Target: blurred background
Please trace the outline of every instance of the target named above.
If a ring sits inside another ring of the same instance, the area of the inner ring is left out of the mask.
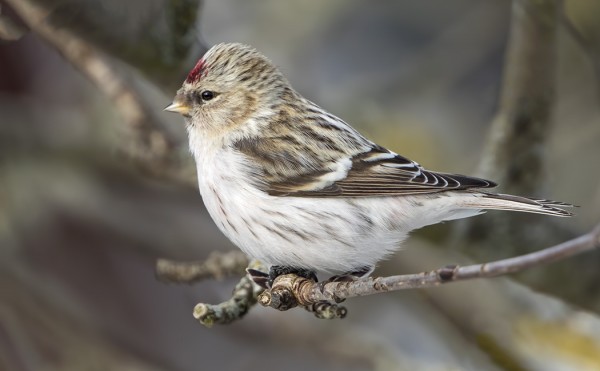
[[[588,232],[600,219],[600,2],[593,0],[487,0],[363,1],[189,0],[0,0],[0,370],[321,370],[600,370],[600,251],[595,251],[507,278],[459,283],[428,290],[398,292],[348,300],[346,320],[323,321],[300,309],[282,312],[256,306],[245,318],[230,325],[204,328],[191,315],[196,302],[216,303],[228,299],[237,278],[185,286],[160,283],[154,276],[155,259],[199,260],[213,252],[235,249],[211,222],[195,186],[195,170],[188,151],[182,118],[163,112],[189,70],[209,46],[222,41],[247,42],[275,61],[300,93],[353,125],[372,139],[434,170],[482,175],[505,184],[503,190],[580,204],[573,219],[489,214],[472,221],[448,223],[418,231],[394,257],[375,272],[380,275],[420,272],[452,263],[482,262],[537,250]],[[528,145],[499,145],[489,138],[516,123],[505,135]],[[532,114],[523,118],[531,100],[536,104]]]

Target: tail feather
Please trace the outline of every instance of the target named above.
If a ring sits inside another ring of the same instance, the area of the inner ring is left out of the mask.
[[[577,207],[579,206],[575,205],[568,203],[557,201],[550,200],[544,199],[530,199],[541,204],[550,206],[567,207]]]
[[[465,202],[465,206],[472,208],[526,212],[564,217],[569,217],[575,214],[563,209],[565,207],[576,207],[574,205],[567,203],[541,199],[535,199],[505,194],[496,194],[479,192],[480,197]]]

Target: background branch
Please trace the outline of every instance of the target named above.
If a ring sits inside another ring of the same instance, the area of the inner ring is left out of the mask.
[[[146,0],[140,3],[124,4],[120,1],[110,0],[99,2],[95,0],[6,0],[21,17],[23,9],[43,9],[45,17],[40,20],[44,27],[70,33],[82,42],[132,66],[168,94],[174,93],[181,83],[188,69],[206,50],[206,46],[200,41],[199,28],[202,0]]]
[[[30,0],[6,0],[13,10],[27,26],[54,48],[97,87],[113,104],[120,113],[129,133],[125,146],[126,156],[139,168],[151,175],[169,179],[196,188],[195,176],[191,176],[193,167],[191,160],[187,154],[182,154],[178,147],[179,140],[164,128],[164,124],[154,113],[158,110],[151,108],[138,84],[134,84],[134,76],[128,73],[111,58],[102,52],[102,47],[115,46],[104,37],[100,38],[96,43],[92,42],[85,32],[79,32],[76,23],[60,21],[70,12],[64,8],[55,8]],[[175,46],[179,45],[176,55],[180,56],[183,40],[180,34],[183,26],[178,18],[172,25],[174,37],[178,37],[180,41]],[[153,70],[144,67],[149,62],[142,58],[144,54],[137,56],[132,62],[137,63],[136,68],[151,75]],[[178,71],[173,71],[174,65],[169,69],[163,69],[162,73],[169,77],[170,83],[179,82]],[[179,17],[181,9],[177,6],[180,2],[171,0],[172,7],[167,7],[168,13],[173,17]],[[198,1],[184,1],[188,11],[197,9]],[[195,52],[202,52],[205,48],[198,42],[198,47],[190,48]],[[88,15],[89,9],[78,7],[78,13]],[[176,65],[181,69],[185,67],[180,60]],[[162,87],[168,90],[172,86],[165,83]],[[73,2],[71,6],[83,6]],[[121,39],[119,46],[125,47]],[[184,23],[192,28],[193,24]],[[135,43],[139,48],[142,43]],[[116,56],[124,57],[116,52]],[[107,32],[113,28],[106,28]]]
[[[121,113],[126,123],[145,136],[143,142],[151,150],[161,155],[172,149],[172,142],[163,134],[155,129],[156,124],[147,113],[151,111],[144,106],[136,92],[131,89],[129,82],[120,77],[113,66],[108,62],[107,58],[81,37],[67,28],[55,26],[48,22],[50,13],[46,8],[29,1],[7,0],[13,9],[29,27],[58,51],[97,86],[108,98],[114,102],[115,106]]]
[[[3,10],[2,3],[0,3],[0,40],[9,41],[15,41],[20,39],[26,34],[28,30],[24,26],[20,24],[14,19],[8,15],[4,14]]]
[[[232,250],[234,251],[224,252],[215,251],[210,254],[208,258],[202,261],[192,262],[178,262],[166,259],[158,259],[156,265],[156,273],[158,278],[164,282],[183,283],[192,283],[210,278],[217,279],[221,279],[232,276],[242,274],[249,263],[247,256],[239,250]]]
[[[550,131],[552,110],[555,106],[556,74],[558,51],[558,33],[562,9],[561,0],[514,0],[512,4],[510,30],[504,65],[504,72],[497,112],[492,121],[477,172],[480,177],[492,179],[499,184],[499,190],[503,193],[531,196],[547,195],[544,189],[546,174],[546,146]],[[481,217],[468,219],[457,224],[456,244],[466,253],[478,259],[496,259],[508,251],[511,256],[528,252],[522,248],[548,245],[574,236],[562,228],[526,213],[489,213]],[[465,241],[474,243],[479,248],[473,249]]]
[[[510,34],[507,48],[504,74],[498,112],[492,123],[478,173],[483,177],[492,178],[500,184],[505,193],[533,195],[540,191],[544,178],[544,145],[548,136],[551,112],[554,104],[556,84],[557,32],[560,23],[561,1],[557,0],[532,1],[528,0],[517,0],[512,2],[512,13]]]
[[[566,12],[562,12],[562,24],[569,35],[579,46],[583,52],[587,55],[594,71],[596,86],[596,94],[597,98],[600,98],[600,45],[598,45],[598,39],[588,38],[569,17]]]

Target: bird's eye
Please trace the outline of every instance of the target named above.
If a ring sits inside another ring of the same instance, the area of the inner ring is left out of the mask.
[[[208,101],[214,98],[214,93],[211,91],[206,90],[201,93],[201,96],[202,100],[207,101]]]

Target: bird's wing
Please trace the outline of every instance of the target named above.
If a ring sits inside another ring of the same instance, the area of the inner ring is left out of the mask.
[[[454,190],[463,190],[473,188],[489,188],[497,186],[492,181],[456,174],[450,174],[427,171],[417,163],[379,146],[373,146],[369,151],[358,154],[349,159],[350,166],[345,176],[338,180],[326,182],[328,178],[340,178],[335,176],[339,169],[325,173],[317,172],[306,174],[299,178],[285,179],[268,183],[267,191],[270,195],[283,196],[310,197],[364,197],[408,195],[432,193]]]
[[[310,197],[372,197],[422,194],[453,190],[461,190],[473,188],[490,188],[497,185],[493,182],[463,175],[439,173],[426,170],[417,163],[366,140],[349,147],[344,147],[346,151],[334,151],[323,148],[319,149],[316,145],[307,145],[310,138],[295,141],[296,145],[285,144],[273,138],[263,138],[259,140],[238,142],[236,148],[250,157],[252,166],[256,170],[256,186],[270,195],[277,196]],[[358,133],[350,132],[353,136]]]
[[[270,125],[262,127],[261,136],[245,137],[232,144],[232,149],[243,154],[250,172],[249,176],[258,188],[271,195],[280,196],[311,197],[369,197],[419,194],[475,188],[490,188],[496,186],[494,182],[462,175],[438,173],[426,170],[417,163],[388,150],[368,140],[341,119],[328,113],[310,101],[304,100],[305,108],[297,112],[288,112],[282,109],[279,118],[272,120]],[[289,111],[296,106],[290,107],[286,106]],[[293,120],[294,116],[303,118]]]

